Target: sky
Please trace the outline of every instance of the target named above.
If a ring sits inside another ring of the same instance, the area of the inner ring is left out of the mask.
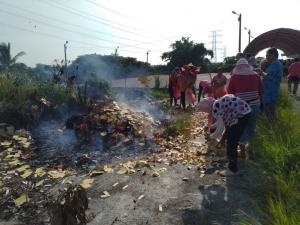
[[[248,45],[248,31],[243,28],[249,28],[254,38],[267,31],[278,28],[290,28],[300,30],[299,0],[272,1],[262,0],[243,1],[239,0],[184,0],[93,0],[0,0],[0,42],[11,42],[13,56],[22,50],[27,54],[18,60],[32,67],[39,63],[52,64],[55,59],[60,60],[64,58],[64,45],[67,40],[67,59],[73,61],[80,55],[95,53],[105,55],[114,54],[116,50],[118,55],[126,57],[134,57],[141,61],[146,61],[146,56],[148,51],[148,62],[152,64],[166,64],[161,59],[162,52],[170,51],[170,44],[184,37],[188,37],[196,43],[204,43],[207,49],[212,49],[212,31],[217,31],[217,61],[222,61],[224,56],[234,56],[238,50],[238,16],[232,13],[233,10],[242,14],[242,50]]]

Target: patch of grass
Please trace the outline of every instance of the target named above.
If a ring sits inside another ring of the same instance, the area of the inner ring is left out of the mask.
[[[254,160],[259,166],[266,182],[262,190],[256,190],[257,193],[261,193],[260,199],[263,199],[261,206],[262,224],[281,225],[293,225],[300,224],[300,163],[300,119],[293,107],[293,101],[288,95],[285,89],[283,89],[278,104],[276,121],[271,123],[264,118],[260,118],[257,123],[256,135],[252,142],[254,153]]]
[[[174,118],[170,121],[169,122],[165,130],[165,135],[175,137],[173,136],[181,135],[188,136],[189,134],[189,129],[191,126],[192,125],[189,113],[179,112],[181,113],[177,113]]]
[[[169,98],[169,93],[167,88],[164,88],[160,89],[152,89],[151,92],[151,96],[152,96],[157,99],[159,100],[163,100],[164,99]]]
[[[65,85],[56,83],[52,81],[40,81],[35,84],[35,86],[37,90],[37,94],[39,98],[44,97],[52,103],[56,105],[62,104],[63,103],[70,99],[71,95],[71,89]]]

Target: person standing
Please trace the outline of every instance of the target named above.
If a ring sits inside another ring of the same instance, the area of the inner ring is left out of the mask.
[[[300,61],[298,57],[294,59],[294,63],[291,64],[288,69],[288,89],[289,93],[295,96],[296,96],[297,91],[298,87],[298,85],[300,78]],[[293,85],[293,92],[292,89],[292,83]]]
[[[252,66],[248,63],[246,59],[242,58],[237,62],[236,66],[233,70],[232,78],[231,76],[227,90],[229,94],[233,94],[239,97],[245,101],[249,104],[251,108],[251,112],[249,115],[249,120],[247,125],[240,139],[240,145],[241,151],[243,156],[245,156],[245,145],[254,134],[256,123],[257,117],[260,111],[260,101],[262,94],[263,90],[263,86],[262,81],[260,77],[257,73],[252,70]]]
[[[275,48],[271,48],[267,50],[266,57],[267,60],[270,65],[268,67],[265,73],[261,71],[260,74],[263,78],[263,90],[264,90],[262,98],[264,110],[265,114],[268,119],[272,121],[275,119],[276,113],[276,104],[279,96],[280,84],[282,79],[283,73],[283,68],[281,63],[278,59],[279,54],[277,49]]]
[[[180,70],[177,66],[172,72],[170,76],[169,77],[169,84],[168,88],[170,99],[170,106],[172,106],[174,101],[174,103],[175,107],[177,104],[177,100],[178,100],[180,96],[179,94],[178,79],[178,75],[180,72]]]
[[[215,98],[219,98],[227,94],[226,87],[227,79],[225,75],[223,75],[222,70],[222,68],[218,68],[218,72],[216,76],[213,77],[212,82],[212,86],[215,92]]]

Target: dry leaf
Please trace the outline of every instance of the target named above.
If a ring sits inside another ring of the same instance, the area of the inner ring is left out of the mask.
[[[21,176],[21,177],[25,179],[30,176],[33,172],[33,171],[29,169],[25,171]]]
[[[154,172],[152,175],[152,177],[159,177],[161,175],[157,172]]]
[[[14,200],[16,207],[18,208],[23,204],[29,201],[28,195],[27,197],[26,194],[21,195],[19,198],[18,198]]]
[[[83,182],[79,185],[83,188],[86,189],[91,187],[94,181],[94,179],[87,179],[83,180]]]
[[[22,166],[16,169],[18,171],[16,172],[22,173],[31,166],[27,165],[23,165],[25,166]]]
[[[8,164],[12,166],[20,165],[22,163],[17,159],[15,160],[8,163]]]
[[[90,177],[93,177],[104,174],[105,172],[102,170],[98,170],[100,171],[93,171],[90,173]]]
[[[24,148],[29,148],[30,144],[29,142],[20,142],[21,146]]]
[[[39,187],[39,186],[43,185],[43,184],[45,180],[42,180],[38,182],[35,184],[35,187]]]
[[[41,167],[39,168],[37,168],[35,172],[35,177],[41,177],[45,175],[46,173],[45,168]]]
[[[113,172],[113,169],[112,168],[107,166],[106,164],[103,168],[103,171],[107,173],[109,173]]]
[[[48,176],[53,179],[57,179],[62,178],[65,176],[65,171],[59,170],[61,171],[55,170],[50,171],[48,172]]]
[[[13,143],[8,141],[2,141],[4,142],[0,142],[1,147],[2,146],[6,146],[6,147],[11,145]]]
[[[122,175],[123,174],[127,174],[128,172],[128,168],[127,168],[124,166],[120,167],[120,168],[117,172],[117,174]]]
[[[163,167],[159,169],[158,172],[166,172],[167,170],[167,168]]]
[[[110,193],[107,191],[103,191],[102,195],[99,197],[103,198],[107,198],[110,197]]]

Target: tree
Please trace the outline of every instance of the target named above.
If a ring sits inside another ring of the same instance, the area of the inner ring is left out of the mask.
[[[189,63],[193,63],[194,65],[199,66],[205,64],[206,58],[204,57],[208,56],[213,57],[213,53],[212,51],[205,48],[203,43],[195,43],[192,41],[190,41],[188,37],[182,37],[181,40],[175,42],[170,45],[172,49],[172,51],[168,52],[164,52],[161,57],[163,61],[167,61],[169,67],[173,68],[177,66],[181,66]]]
[[[16,62],[18,58],[26,54],[26,53],[22,51],[22,52],[17,53],[14,57],[12,57],[11,52],[11,48],[10,43],[6,44],[7,43],[1,43],[0,46],[0,63],[2,68],[4,69],[8,69],[12,67]]]

